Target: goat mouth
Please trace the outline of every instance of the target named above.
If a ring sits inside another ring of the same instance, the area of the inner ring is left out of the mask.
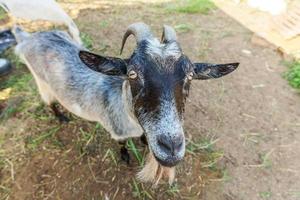
[[[165,160],[163,160],[159,158],[154,154],[155,159],[156,159],[159,164],[165,167],[173,167],[177,165],[181,160],[171,160],[171,159],[167,161]]]

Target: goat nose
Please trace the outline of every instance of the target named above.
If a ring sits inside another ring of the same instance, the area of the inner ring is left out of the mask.
[[[160,135],[158,138],[158,143],[159,147],[167,153],[171,153],[173,157],[177,151],[178,152],[181,148],[183,143],[183,137],[181,136],[172,137],[164,135]]]

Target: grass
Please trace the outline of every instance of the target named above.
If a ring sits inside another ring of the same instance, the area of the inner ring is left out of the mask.
[[[228,182],[232,180],[232,178],[229,174],[228,170],[224,169],[222,171],[222,179],[224,182]]]
[[[4,186],[0,185],[0,194],[2,194],[0,198],[0,200],[5,200],[9,199],[10,190]]]
[[[6,105],[2,111],[0,115],[0,121],[6,120],[15,114],[15,113],[23,111],[31,108],[31,106],[36,104],[36,101],[33,101],[33,99],[36,99],[40,96],[38,96],[36,87],[33,81],[33,77],[27,69],[21,62],[19,58],[14,54],[13,49],[9,49],[4,53],[0,56],[9,59],[14,67],[11,73],[5,76],[0,78],[0,88],[1,96],[4,100],[7,99],[5,103]],[[3,95],[5,91],[9,91],[9,93],[5,94],[5,99]]]
[[[116,156],[114,151],[109,148],[106,152],[103,158],[104,161],[107,157],[111,157],[110,158],[113,162],[115,166],[118,166],[118,164]]]
[[[13,72],[1,79],[4,79],[1,81],[0,90],[2,90],[8,88],[12,88],[12,93],[23,93],[32,92],[32,88],[29,87],[29,83],[32,79],[32,75],[29,72],[25,66],[21,61],[18,56],[14,54],[13,49],[9,49],[2,54],[1,57],[4,57],[11,61],[11,62],[14,67]]]
[[[268,199],[272,197],[272,193],[268,191],[262,191],[264,192],[259,192],[259,196],[264,199]]]
[[[187,156],[192,156],[194,160],[198,159],[201,166],[201,171],[205,171],[204,177],[205,175],[206,177],[208,173],[209,174],[208,179],[220,181],[225,182],[230,180],[231,178],[228,173],[228,172],[225,167],[223,169],[219,167],[218,162],[223,158],[224,154],[222,151],[215,149],[215,143],[219,140],[217,139],[200,138],[193,141],[188,141],[186,147]]]
[[[185,33],[191,31],[193,29],[192,25],[188,24],[179,24],[175,26],[174,25],[175,30],[180,33]]]
[[[167,193],[172,196],[176,196],[180,191],[177,183],[176,183],[172,185],[168,188]]]
[[[99,25],[101,29],[107,28],[109,24],[108,21],[104,20],[100,22]]]
[[[102,126],[98,123],[95,124],[97,125],[91,125],[86,129],[80,128],[79,130],[80,134],[77,141],[77,146],[81,154],[95,154],[99,150],[100,136],[98,133],[98,131],[102,131],[103,130]],[[108,155],[112,155],[111,153]]]
[[[211,10],[216,8],[216,7],[212,1],[208,0],[185,0],[181,1],[177,1],[176,5],[168,8],[168,9],[170,12],[187,13],[191,14],[196,13],[204,14],[208,14]]]
[[[81,32],[80,36],[83,43],[86,48],[90,50],[93,50],[93,42],[92,38],[89,34],[82,32]]]
[[[144,157],[141,153],[137,148],[132,139],[128,139],[127,142],[127,144],[128,150],[132,152],[135,157],[138,161],[139,165],[142,166],[144,165],[145,158]]]
[[[143,184],[141,183],[139,183],[134,179],[133,178],[131,186],[132,190],[133,197],[140,199],[154,199],[150,193],[151,192],[149,192],[145,189]]]
[[[35,108],[34,108],[32,112],[26,112],[27,115],[31,117],[35,120],[49,122],[49,121],[54,119],[56,117],[52,114],[51,114],[48,112],[46,112],[50,110],[49,109],[47,105],[45,103],[41,102],[37,104]]]
[[[131,188],[133,197],[137,198],[138,199],[156,199],[154,198],[155,194],[155,188],[150,188],[146,187],[144,183],[141,183],[137,181],[137,180],[133,178],[132,181],[132,183],[130,183]],[[178,195],[180,192],[180,191],[177,184],[176,183],[174,184],[169,186],[163,189],[162,193],[164,193],[169,194],[167,195],[173,198],[171,199],[177,199]]]
[[[53,138],[55,134],[59,131],[60,127],[53,127],[55,128],[51,128],[45,132],[42,133],[36,136],[31,136],[26,139],[26,147],[31,150],[35,150],[36,149],[45,141],[50,138]],[[55,142],[56,144],[58,143],[56,142]],[[57,141],[56,139],[55,141]],[[60,143],[59,145],[61,145]]]
[[[243,144],[245,145],[250,143],[257,144],[259,143],[262,138],[262,135],[259,133],[248,133],[250,134],[245,134],[241,136],[245,139],[244,140]]]
[[[30,84],[32,80],[32,76],[30,73],[24,72],[18,72],[12,74],[5,80],[1,83],[0,87],[0,91],[2,91],[6,89],[10,89],[11,91],[8,97],[7,105],[1,113],[0,116],[0,121],[5,120],[9,118],[15,114],[15,113],[23,111],[31,107],[30,105],[36,103],[31,101],[33,96],[38,96],[35,94],[37,94],[35,85]]]
[[[2,122],[13,116],[17,113],[21,111],[25,108],[24,100],[20,98],[17,98],[13,99],[9,99],[9,100],[6,106],[2,111],[0,114],[0,122]]]
[[[187,153],[189,153],[193,155],[196,155],[196,153],[202,150],[203,151],[205,151],[209,153],[214,152],[213,148],[214,144],[219,140],[215,139],[217,140],[211,140],[200,138],[202,139],[200,139],[196,141],[188,141],[186,148]]]
[[[261,165],[265,168],[271,168],[272,166],[272,162],[270,158],[270,154],[271,155],[273,151],[269,151],[271,152],[266,153],[261,156]]]
[[[5,51],[5,52],[1,54],[1,58],[2,57],[6,58],[11,61],[12,65],[17,69],[19,69],[17,70],[21,69],[25,67],[24,63],[23,65],[20,59],[14,52],[13,48],[11,48]]]
[[[270,169],[272,166],[272,161],[270,157],[271,157],[271,155],[274,151],[274,149],[272,149],[268,152],[260,155],[260,163],[256,165],[247,165],[250,167],[254,167],[261,168]]]
[[[217,164],[217,162],[223,158],[224,154],[223,152],[215,151],[217,152],[212,152],[208,154],[207,155],[207,161],[202,163],[202,168],[208,168],[213,171],[217,171],[219,170]]]
[[[287,80],[290,86],[294,87],[292,88],[300,89],[300,63],[299,61],[297,62],[289,63],[287,64],[289,68],[287,72],[284,75],[284,76]]]
[[[15,92],[21,92],[30,91],[30,88],[28,87],[29,83],[32,79],[33,78],[31,74],[29,73],[20,73],[22,74],[18,74],[10,76],[10,78],[2,83],[0,87],[0,89],[8,88],[12,88],[12,91]]]
[[[290,191],[287,193],[291,196],[295,197],[300,198],[300,191]]]

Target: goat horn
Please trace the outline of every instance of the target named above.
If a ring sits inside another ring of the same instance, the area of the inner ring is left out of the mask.
[[[166,25],[164,25],[163,30],[163,32],[161,40],[163,43],[167,43],[171,41],[176,41],[177,39],[176,33],[174,29],[170,26]]]
[[[120,52],[121,55],[123,50],[123,49],[127,39],[130,35],[134,35],[136,39],[137,43],[141,42],[141,41],[146,39],[147,38],[152,38],[153,36],[151,32],[150,27],[144,23],[140,22],[138,23],[134,23],[132,24],[128,27],[126,32],[123,37],[122,44]]]

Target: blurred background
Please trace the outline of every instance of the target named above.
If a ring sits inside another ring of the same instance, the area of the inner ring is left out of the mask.
[[[46,106],[42,103],[32,76],[26,67],[14,53],[14,40],[8,30],[16,23],[30,32],[58,29],[68,30],[64,24],[50,22],[46,20],[32,20],[12,16],[1,9],[0,14],[0,84],[0,200],[49,199],[85,199],[89,200],[108,199],[153,199],[258,200],[262,199],[281,200],[293,200],[300,199],[300,134],[300,62],[300,2],[296,0],[120,0],[57,0],[59,4],[74,21],[80,30],[80,37],[87,48],[102,55],[128,57],[133,51],[135,44],[134,39],[130,37],[123,55],[119,55],[122,37],[128,25],[132,23],[142,21],[150,25],[157,38],[161,37],[163,24],[172,25],[177,32],[179,42],[183,50],[193,61],[218,63],[229,62],[241,62],[238,70],[222,79],[193,82],[191,94],[187,101],[185,117],[185,126],[187,149],[185,160],[177,168],[177,175],[175,184],[171,186],[163,182],[156,189],[149,184],[139,183],[134,174],[143,166],[146,150],[138,139],[129,140],[127,144],[133,161],[129,166],[121,162],[117,142],[113,141],[100,124],[83,120],[65,111],[72,120],[69,124],[59,124]]]

